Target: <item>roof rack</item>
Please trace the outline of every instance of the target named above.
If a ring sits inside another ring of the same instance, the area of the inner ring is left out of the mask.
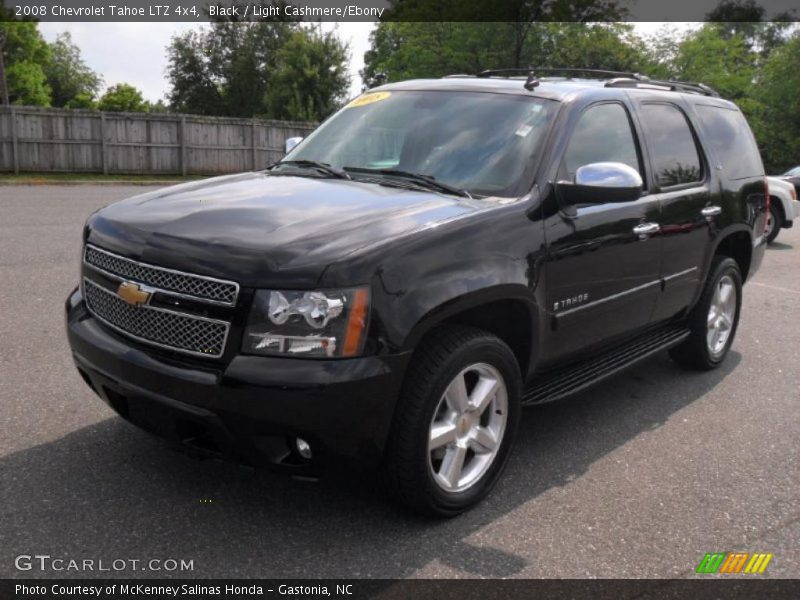
[[[674,80],[657,80],[646,78],[631,78],[621,77],[610,80],[606,82],[605,87],[619,87],[643,89],[659,89],[680,92],[692,93],[715,97],[720,97],[719,93],[703,83],[685,82]]]
[[[605,83],[605,87],[621,87],[645,89],[655,89],[700,94],[708,96],[719,97],[717,92],[705,84],[692,82],[685,82],[674,80],[656,80],[639,73],[587,68],[529,67],[520,68],[506,68],[485,70],[473,76],[480,78],[500,77],[527,76],[524,87],[530,91],[540,84],[538,75],[548,73],[566,73],[569,80],[574,75],[585,74],[599,76],[612,77]],[[464,75],[452,75],[451,77],[464,77]]]
[[[618,77],[624,77],[634,79],[647,79],[643,75],[636,73],[597,69],[585,68],[534,67],[530,66],[525,68],[510,68],[485,70],[477,74],[476,77],[509,77],[515,75],[524,75],[546,73],[589,74],[596,75],[604,75]]]

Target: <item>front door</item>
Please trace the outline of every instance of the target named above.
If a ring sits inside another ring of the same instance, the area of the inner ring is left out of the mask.
[[[657,227],[661,210],[658,200],[646,192],[638,200],[606,203],[601,205],[577,204],[566,207],[553,191],[557,209],[544,213],[545,237],[547,242],[546,289],[547,308],[551,313],[547,358],[555,360],[646,326],[651,320],[660,290],[660,237],[639,233],[648,226]],[[621,162],[638,170],[645,182],[640,149],[627,107],[620,102],[604,102],[588,106],[578,117],[558,169],[558,179],[573,181],[578,167],[597,162]]]

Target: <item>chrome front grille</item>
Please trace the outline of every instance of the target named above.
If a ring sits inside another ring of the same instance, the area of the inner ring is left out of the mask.
[[[151,288],[178,296],[215,304],[235,306],[239,290],[238,283],[178,271],[135,261],[87,244],[84,251],[84,260],[86,264],[119,280],[128,280],[147,285]]]
[[[219,357],[223,354],[230,326],[228,322],[173,311],[147,305],[133,306],[124,301],[114,293],[84,277],[84,297],[88,308],[93,315],[114,329],[143,342],[190,354],[208,357]]]

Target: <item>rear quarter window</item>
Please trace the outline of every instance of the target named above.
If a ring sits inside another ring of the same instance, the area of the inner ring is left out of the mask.
[[[697,105],[696,109],[699,116],[704,137],[711,146],[723,170],[728,178],[733,180],[765,175],[759,152],[751,131],[744,117],[738,110],[708,105]]]

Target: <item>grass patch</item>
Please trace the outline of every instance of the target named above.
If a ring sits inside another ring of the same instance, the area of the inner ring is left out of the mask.
[[[206,177],[197,175],[187,176],[159,175],[120,175],[114,174],[108,175],[89,173],[34,173],[16,174],[0,173],[0,184],[34,185],[85,184],[123,184],[146,185],[171,184],[202,179]]]

